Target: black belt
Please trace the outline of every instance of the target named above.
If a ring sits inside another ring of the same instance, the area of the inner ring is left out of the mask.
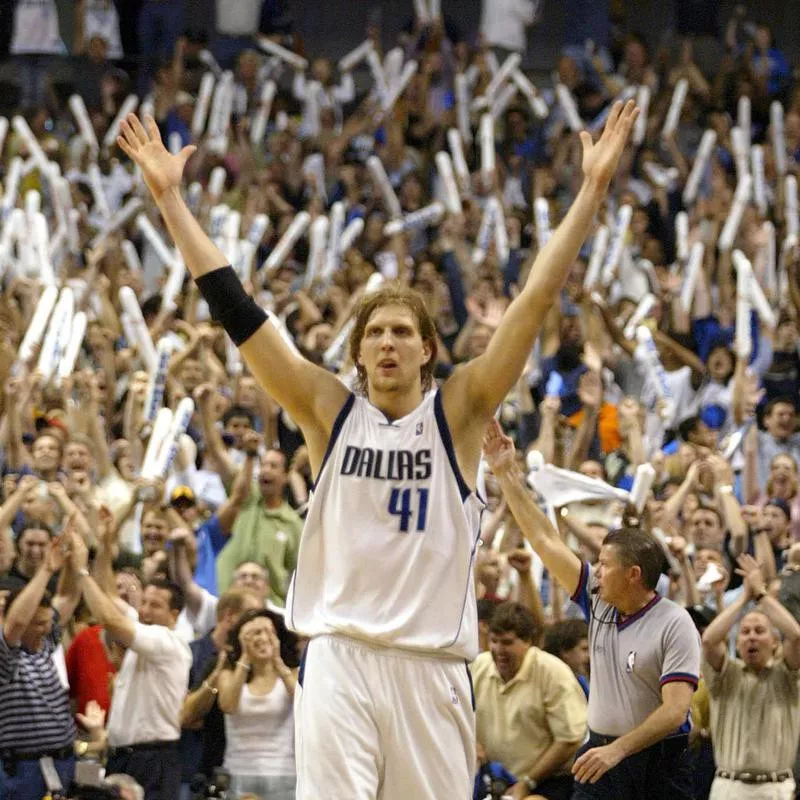
[[[668,737],[657,742],[646,749],[667,747],[681,749],[688,746],[688,734],[680,734]],[[605,746],[611,744],[619,737],[603,735],[590,730],[589,737],[591,743]]]
[[[170,740],[168,741],[155,741],[132,744],[128,746],[112,747],[109,751],[109,756],[113,757],[117,755],[129,755],[138,752],[177,749],[180,740]]]
[[[4,763],[19,761],[37,761],[43,758],[49,757],[54,760],[62,760],[74,756],[74,746],[68,746],[63,748],[55,750],[47,750],[26,752],[22,751],[8,750],[4,750],[0,751],[0,757]]]
[[[717,769],[715,775],[719,777],[748,784],[780,783],[793,778],[793,772],[790,770],[757,772],[753,771],[737,771],[729,772],[721,769]]]

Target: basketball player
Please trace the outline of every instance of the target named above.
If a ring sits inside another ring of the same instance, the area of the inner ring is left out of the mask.
[[[119,146],[136,162],[214,318],[223,324],[259,382],[303,429],[316,484],[287,601],[287,620],[291,628],[311,636],[296,698],[297,800],[332,797],[350,800],[435,800],[472,795],[475,745],[471,689],[466,664],[477,655],[477,623],[471,571],[482,504],[474,492],[483,434],[494,411],[520,376],[545,315],[560,290],[605,195],[638,112],[633,103],[615,105],[599,142],[582,132],[584,182],[570,210],[536,260],[524,290],[509,307],[485,354],[454,373],[438,392],[431,391],[436,351],[435,328],[419,294],[392,285],[364,299],[358,308],[350,349],[359,374],[360,391],[353,395],[334,375],[292,354],[262,309],[249,297],[224,256],[207,237],[181,198],[182,169],[195,148],[172,155],[164,148],[154,121],[130,116],[122,124]]]

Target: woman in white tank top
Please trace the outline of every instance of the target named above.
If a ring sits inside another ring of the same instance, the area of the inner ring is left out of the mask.
[[[220,676],[218,702],[225,715],[226,747],[224,766],[231,774],[231,797],[236,798],[251,792],[265,800],[295,800],[295,778],[293,696],[297,682],[297,671],[287,666],[286,661],[295,664],[294,636],[288,632],[278,616],[266,610],[256,610],[245,613],[230,635],[230,655],[227,667]]]

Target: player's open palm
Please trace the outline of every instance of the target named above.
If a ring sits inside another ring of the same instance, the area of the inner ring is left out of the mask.
[[[122,121],[117,142],[120,147],[140,168],[145,181],[152,195],[156,199],[169,189],[180,185],[185,164],[197,148],[192,145],[185,147],[178,153],[173,155],[165,148],[159,131],[154,119],[148,115],[144,117],[144,125],[135,114],[130,114]]]
[[[631,130],[639,112],[633,100],[624,105],[617,101],[612,108],[602,134],[597,142],[593,142],[590,134],[584,130],[580,135],[583,151],[582,165],[585,178],[593,180],[600,191],[605,192],[616,170]]]
[[[493,420],[490,424],[484,437],[483,446],[485,458],[492,472],[497,473],[506,471],[514,464],[515,456],[515,448],[512,440],[505,434],[497,421]]]

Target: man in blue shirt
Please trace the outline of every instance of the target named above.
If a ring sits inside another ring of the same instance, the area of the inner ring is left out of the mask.
[[[219,509],[194,530],[196,540],[197,558],[194,579],[199,586],[216,596],[217,590],[216,559],[229,540],[235,520],[249,494],[253,479],[253,469],[263,437],[253,431],[247,431],[242,438],[242,446],[245,453],[245,461],[238,473],[228,498]],[[193,491],[189,486],[178,486],[173,490],[170,500],[172,506],[186,523],[194,528],[199,518],[200,511]]]

